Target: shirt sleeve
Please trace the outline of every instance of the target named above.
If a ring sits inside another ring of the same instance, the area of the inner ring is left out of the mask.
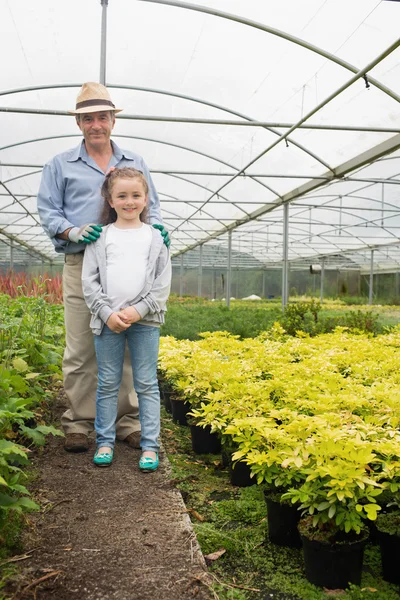
[[[57,171],[54,161],[51,161],[44,166],[37,201],[38,211],[42,227],[50,238],[56,250],[64,249],[69,242],[55,237],[58,234],[74,226],[65,216],[64,211],[64,192],[62,180]]]
[[[154,183],[152,179],[148,168],[146,164],[142,158],[140,169],[143,173],[148,183],[149,189],[149,206],[148,215],[149,223],[152,224],[158,223],[163,225],[160,209],[160,202]]]

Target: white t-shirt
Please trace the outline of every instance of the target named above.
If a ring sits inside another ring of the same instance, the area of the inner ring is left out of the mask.
[[[152,238],[150,225],[143,223],[139,229],[119,229],[112,223],[108,228],[106,234],[106,261],[107,283],[107,294],[111,302],[112,311],[118,311],[141,292],[144,287]]]

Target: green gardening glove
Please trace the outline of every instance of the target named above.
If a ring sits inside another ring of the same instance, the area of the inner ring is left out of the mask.
[[[163,238],[164,243],[168,249],[170,246],[170,239],[168,231],[167,231],[163,225],[159,224],[154,224],[152,225],[155,229],[159,230]]]
[[[87,224],[80,227],[74,227],[69,231],[68,236],[69,240],[75,243],[84,243],[88,244],[94,242],[99,238],[102,231],[102,225],[91,224]]]

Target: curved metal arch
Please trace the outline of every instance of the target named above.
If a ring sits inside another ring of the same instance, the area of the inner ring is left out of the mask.
[[[162,144],[188,151],[205,157],[211,160],[214,160],[238,172],[238,168],[233,166],[229,163],[213,156],[197,150],[192,149],[192,148],[154,138],[150,138],[139,136],[132,136],[124,134],[113,134],[113,137],[117,137],[129,139],[134,139]],[[41,141],[73,137],[81,137],[80,134],[63,134],[65,135],[43,137],[15,143],[0,147],[0,151],[23,145],[30,143],[35,143]],[[268,190],[279,198],[281,197],[279,193],[259,179],[250,175],[245,175]],[[231,173],[232,177],[235,173]]]
[[[52,136],[45,138],[41,138],[25,141],[27,142],[20,142],[0,148],[0,151],[4,149],[38,141],[42,141],[54,139],[79,136],[79,134],[67,134],[60,136]],[[170,143],[136,136],[130,136],[124,135],[120,136],[116,135],[115,137],[123,137],[133,139],[138,139],[146,141],[153,141],[175,146],[179,148],[186,149],[195,153],[198,153],[209,158],[219,161],[219,160],[200,152],[174,144],[168,144]],[[209,192],[213,192],[211,189],[198,183],[177,175],[170,174],[166,174],[166,176],[178,178],[187,183],[201,187]],[[9,179],[5,181],[5,183],[43,172],[39,170],[25,173]],[[226,197],[219,194],[219,196],[225,200],[229,204],[235,207],[246,215],[249,215],[244,209],[237,205],[237,203],[233,202]],[[257,180],[255,180],[279,198],[280,198],[280,195],[268,186]],[[214,220],[217,221],[224,226],[224,223],[214,217],[210,217]],[[223,163],[227,166],[231,167],[228,163]],[[203,208],[201,212],[206,212]]]
[[[6,184],[25,177],[41,173],[42,169],[41,170],[33,171],[19,175],[4,181],[3,183]],[[200,184],[196,182],[193,182],[182,177],[176,176],[169,174],[170,177],[175,177],[184,181],[187,183],[200,187],[207,190],[209,192],[213,191],[206,186]],[[211,220],[215,221],[219,223],[223,226],[225,226],[224,222],[214,216],[209,214],[207,211],[203,210],[203,212],[209,216]],[[225,200],[231,205],[236,207],[242,212],[247,215],[248,213],[229,200],[223,196],[220,197]],[[27,210],[21,203],[22,201],[17,201],[25,210],[27,215],[32,217],[35,221],[35,215]],[[202,230],[193,220],[193,223],[198,227],[199,231],[204,232],[203,228]],[[184,202],[193,208],[197,208],[194,206],[192,206],[190,202]],[[14,197],[11,192],[9,192],[11,197]],[[168,210],[165,212],[173,212]]]
[[[170,194],[168,194],[164,192],[159,192],[159,194],[161,194],[177,202],[183,202],[176,197]],[[211,220],[220,222],[221,225],[224,225],[224,223],[218,219],[217,219],[206,211],[203,212],[211,219]],[[166,209],[164,209],[164,213],[168,213],[168,212],[173,215],[180,218],[178,214],[170,210]],[[195,208],[195,207],[191,201],[183,201],[184,203],[188,205],[193,208]],[[198,227],[199,231],[203,231],[205,230],[201,229],[199,225],[194,221],[193,220],[193,224],[197,227]],[[159,200],[162,201],[162,199]]]
[[[379,216],[376,220],[366,219],[361,216],[356,215],[351,212],[346,210],[342,210],[342,214],[346,214],[357,217],[361,222],[344,226],[343,229],[347,229],[351,227],[358,227],[370,224],[372,224],[372,227],[377,227],[374,222],[382,219]],[[311,243],[304,241],[310,237],[309,232],[305,233],[300,227],[292,226],[295,229],[304,234],[304,238],[295,241],[312,250],[314,249]],[[282,217],[278,222],[278,218],[274,222],[268,221],[270,222],[265,221],[265,226],[263,227],[256,230],[255,233],[261,234],[266,226],[275,225],[277,226],[282,224]],[[324,239],[326,235],[338,231],[338,228],[334,228],[319,234],[312,234],[313,237]],[[350,232],[347,232],[349,239],[353,239],[359,241],[362,245],[366,242],[358,236]],[[342,248],[329,239],[328,243],[335,248],[341,253],[344,253]],[[271,244],[270,249],[272,250],[281,248],[281,243],[277,242]],[[324,225],[324,222],[319,220],[313,219],[314,224]],[[331,210],[335,207],[328,208],[323,206],[319,206],[318,209],[323,210]],[[388,227],[382,227],[385,231],[394,237],[397,237],[386,228]],[[242,235],[246,235],[245,230]],[[298,254],[299,258],[303,255]],[[379,202],[379,199],[374,201]]]
[[[342,209],[335,207],[328,207],[323,205],[317,207],[316,210],[327,210],[340,212],[344,215],[355,217],[360,221],[356,224],[341,225],[337,227],[333,226],[334,228],[324,232],[324,234],[341,230],[345,230],[349,228],[371,224],[376,227],[383,228],[380,226],[374,225],[376,221],[381,221],[381,215],[376,219],[368,219],[363,217],[362,215],[356,214],[346,209]],[[265,225],[278,225],[282,223],[282,218],[271,221],[264,221]],[[317,225],[324,225],[324,222],[314,218],[311,222]],[[394,235],[384,225],[383,229],[390,235]],[[359,237],[351,233],[350,236],[360,241],[362,241]],[[261,227],[255,231],[261,233],[264,228]],[[321,234],[315,234],[311,233],[311,236],[318,236]],[[307,232],[306,237],[310,237],[310,232]],[[392,218],[396,215],[391,215],[386,218]],[[366,198],[364,198],[370,200],[372,199]],[[377,199],[375,202],[379,202]],[[306,221],[304,225],[307,225]],[[393,204],[394,209],[396,208]]]
[[[345,226],[344,229],[347,229],[351,227],[358,227],[367,224],[376,222],[373,220],[362,219],[360,216],[361,223],[349,225]],[[331,230],[325,231],[319,234],[314,234],[313,237],[319,238],[323,239],[328,234],[338,231],[338,228],[329,229]],[[351,233],[347,233],[349,239],[353,239],[365,244],[365,241],[358,236]],[[311,243],[306,243],[301,239],[295,241],[310,248],[312,248]],[[338,246],[334,242],[330,241],[328,243],[337,248],[340,252],[344,251]],[[312,221],[316,224],[324,225],[324,222],[315,219]],[[307,234],[304,231],[305,239],[310,237],[308,231]],[[303,231],[298,227],[293,227],[300,232]],[[346,214],[353,215],[348,211],[342,211]],[[275,244],[275,247],[279,247],[279,244]]]
[[[362,186],[357,189],[345,194],[330,194],[331,198],[327,200],[324,204],[316,206],[317,209],[322,208],[328,204],[328,203],[341,198],[357,198],[364,199],[381,204],[381,199],[369,198],[371,197],[358,196],[355,194],[359,191],[362,191],[370,188],[374,186],[378,183],[373,183]],[[303,199],[328,198],[328,195],[317,196],[304,196]],[[310,207],[305,207],[299,212],[306,212]],[[332,182],[328,182],[325,189],[329,188]],[[393,176],[394,178],[400,175],[400,173]],[[292,207],[296,207],[295,202]],[[392,208],[397,208],[394,204]],[[384,206],[385,205],[389,203],[384,202]],[[339,212],[341,207],[338,207]],[[356,216],[356,212],[355,214],[352,216]]]
[[[160,4],[176,7],[203,13],[222,18],[252,27],[284,39],[305,48],[350,71],[355,74],[360,70],[350,63],[341,59],[327,51],[304,40],[281,30],[265,25],[262,23],[219,10],[199,5],[191,4],[177,0],[139,0],[139,1],[151,3]],[[400,96],[392,90],[374,78],[368,75],[368,81],[396,101],[400,103]]]
[[[241,113],[220,105],[194,97],[164,90],[144,87],[113,84],[107,84],[107,88],[124,89],[135,91],[139,91],[174,97],[190,101],[214,108],[242,118],[250,122],[256,120]],[[31,91],[35,91],[47,89],[54,89],[76,87],[80,87],[82,84],[55,84],[53,85],[34,86],[25,88],[19,88],[0,92],[0,96]],[[308,149],[298,142],[288,137],[288,141],[293,145],[303,151],[315,160],[324,166],[329,170],[332,171],[329,165],[320,157]],[[271,127],[261,127],[280,137],[280,133]]]
[[[351,210],[349,209],[342,209],[336,206],[330,206],[326,203],[318,207],[314,205],[307,206],[295,204],[292,204],[293,208],[299,207],[297,208],[302,209],[299,214],[306,211],[310,208],[319,209],[327,209],[335,211],[346,210]],[[367,196],[360,196],[352,194],[347,195],[342,197],[353,198],[361,200],[367,200],[373,203],[379,204],[380,207],[382,207],[382,203],[380,199],[371,198]],[[389,202],[384,201],[383,207],[393,209],[397,211],[400,210],[398,206]],[[370,208],[361,207],[361,208],[356,210],[370,210]],[[335,195],[335,197],[331,200],[336,200],[341,197]],[[353,216],[357,216],[358,213],[354,213]],[[372,210],[377,210],[376,208]]]
[[[134,136],[130,135],[113,133],[113,137],[117,137],[129,139],[134,139],[158,143],[174,147],[198,154],[205,157],[220,163],[237,171],[237,167],[233,167],[228,163],[223,160],[194,149],[174,143],[156,139],[157,138],[150,138],[139,136]],[[37,138],[15,143],[0,147],[0,151],[31,143],[73,137],[82,137],[80,133],[74,134],[67,134]]]
[[[178,179],[201,188],[209,192],[212,192],[212,190],[206,186],[203,185],[196,182],[191,181],[182,176],[172,174],[168,174],[168,176]],[[242,212],[247,216],[250,215],[246,211],[235,203],[231,201],[226,197],[220,194],[216,194],[221,198],[225,200],[229,204],[235,207]],[[196,212],[205,212],[203,207],[200,210],[196,208]],[[213,216],[213,220],[219,220],[214,218]],[[186,218],[185,222],[188,220]],[[222,222],[221,224],[225,226]]]
[[[277,243],[273,243],[269,246],[268,251],[271,252],[276,252],[277,252],[277,254],[279,249],[280,251],[282,244],[278,242]],[[302,242],[302,245],[307,248],[314,252],[314,248],[308,243],[306,242]],[[302,257],[299,253],[295,252],[292,253],[294,254],[300,258],[302,258]],[[340,248],[333,243],[330,242],[332,246],[333,246],[337,247],[340,252]],[[279,259],[280,263],[282,261],[282,257],[280,257]],[[289,260],[296,260],[293,258]],[[281,232],[279,235],[283,235]],[[262,257],[262,252],[261,255]]]

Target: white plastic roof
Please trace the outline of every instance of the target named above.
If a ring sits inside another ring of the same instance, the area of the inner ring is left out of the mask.
[[[98,0],[39,0],[0,0],[0,241],[26,245],[42,257],[59,260],[37,217],[36,198],[43,164],[55,154],[78,144],[80,133],[68,110],[73,108],[81,83],[100,78],[102,13],[107,23],[105,78],[115,104],[124,109],[116,123],[113,138],[122,147],[144,155],[159,193],[164,222],[172,235],[174,256],[207,242],[227,247],[227,231],[232,230],[232,248],[268,265],[281,263],[283,252],[283,205],[289,203],[288,260],[295,262],[348,255],[355,264],[369,265],[370,249],[374,248],[377,269],[398,269],[400,265],[400,36],[400,1],[391,0],[203,0],[203,5],[165,0],[109,0],[108,8]]]

